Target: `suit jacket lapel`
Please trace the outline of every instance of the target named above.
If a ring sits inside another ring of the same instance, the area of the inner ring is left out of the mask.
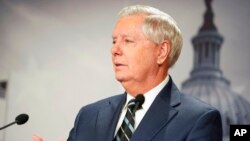
[[[95,137],[97,140],[98,141],[102,141],[106,140],[108,141],[112,141],[114,137],[114,134],[116,127],[120,114],[120,112],[126,100],[126,96],[124,93],[122,96],[118,96],[118,98],[110,100],[106,107],[103,107],[99,112],[96,125],[96,135],[99,135]]]
[[[171,77],[168,83],[158,95],[147,112],[139,125],[134,133],[132,138],[131,141],[148,141],[152,139],[160,130],[168,124],[172,118],[174,118],[178,111],[174,108],[174,107],[180,103],[180,98],[179,91],[172,81]]]

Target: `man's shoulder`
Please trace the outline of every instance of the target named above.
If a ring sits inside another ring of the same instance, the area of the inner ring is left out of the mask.
[[[218,112],[218,110],[214,107],[203,101],[202,101],[199,99],[187,94],[181,93],[181,102],[180,109],[185,109],[186,112],[191,113],[198,114],[202,114],[212,111]]]
[[[185,93],[181,92],[174,83],[172,79],[170,79],[172,83],[171,93],[173,98],[170,99],[174,100],[173,99],[177,100],[176,99],[180,100],[179,106],[175,107],[181,111],[189,112],[189,114],[194,113],[202,113],[207,112],[212,110],[213,111],[217,111],[217,109],[205,102],[197,98]]]

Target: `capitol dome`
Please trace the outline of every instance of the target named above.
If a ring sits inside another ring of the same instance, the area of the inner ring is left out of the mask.
[[[222,118],[223,132],[223,141],[229,141],[229,124],[250,124],[250,103],[245,99],[241,96],[232,90],[230,85],[230,81],[225,78],[221,69],[220,68],[220,54],[221,46],[223,42],[223,37],[219,34],[215,25],[213,22],[213,13],[211,5],[211,0],[205,0],[205,2],[207,9],[204,15],[204,22],[198,33],[192,40],[194,51],[194,66],[189,78],[183,82],[182,87],[182,92],[193,96],[213,106],[219,110],[221,114]]]

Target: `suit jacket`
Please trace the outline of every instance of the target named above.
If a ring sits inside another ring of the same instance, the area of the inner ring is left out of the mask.
[[[190,96],[182,94],[177,88],[170,78],[168,83],[157,96],[134,133],[130,141],[222,141],[222,130],[221,117],[219,111],[212,107]],[[126,100],[126,94],[121,94],[123,95],[114,96],[83,107],[77,115],[74,126],[69,135],[68,141],[112,141],[114,137],[114,132],[123,106]]]

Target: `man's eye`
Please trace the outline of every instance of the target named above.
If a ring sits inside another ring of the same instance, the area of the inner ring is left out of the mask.
[[[117,41],[113,40],[112,44],[115,44],[116,42]]]
[[[133,43],[134,41],[127,39],[125,39],[125,42],[128,43]]]

